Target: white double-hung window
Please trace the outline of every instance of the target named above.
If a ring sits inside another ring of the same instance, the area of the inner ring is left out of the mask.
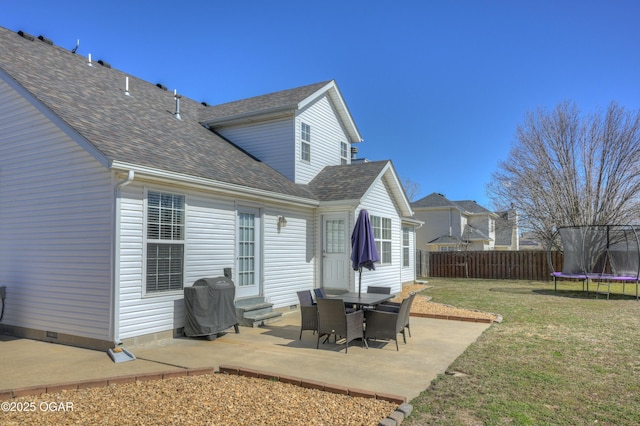
[[[301,160],[305,161],[310,162],[311,148],[311,129],[309,125],[303,122],[301,124]]]
[[[148,191],[146,223],[147,234],[146,255],[146,294],[167,291],[183,290],[184,263],[185,213],[185,200],[184,195],[153,191]]]
[[[380,256],[380,264],[392,264],[392,223],[390,218],[388,218],[371,215],[371,222],[374,232],[374,237],[377,249]]]

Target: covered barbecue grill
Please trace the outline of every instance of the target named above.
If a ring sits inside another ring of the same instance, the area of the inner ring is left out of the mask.
[[[184,287],[185,319],[184,334],[190,337],[205,336],[212,340],[216,338],[217,334],[233,326],[236,333],[239,333],[238,321],[236,315],[234,302],[235,294],[235,287],[233,282],[229,277],[219,276],[221,277],[203,278],[195,281],[192,287]]]

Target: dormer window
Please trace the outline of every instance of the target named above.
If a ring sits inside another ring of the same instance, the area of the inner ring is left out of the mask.
[[[310,126],[305,123],[301,123],[301,160],[308,162],[310,162],[311,138],[311,133]]]
[[[341,149],[340,154],[341,160],[341,164],[348,164],[348,144],[345,142],[341,142]]]

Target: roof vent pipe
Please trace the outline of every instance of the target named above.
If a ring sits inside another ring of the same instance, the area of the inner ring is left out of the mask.
[[[129,78],[127,75],[125,78],[125,95],[130,96],[129,87]]]
[[[93,66],[91,57],[91,53],[89,53],[88,56],[88,60],[87,65],[91,67]]]
[[[177,119],[182,120],[180,114],[180,100],[181,96],[177,94],[177,89],[174,89],[175,108],[175,112],[174,114]]]

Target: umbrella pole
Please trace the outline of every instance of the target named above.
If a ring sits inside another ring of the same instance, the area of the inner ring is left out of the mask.
[[[361,280],[362,272],[362,268],[360,265],[359,270],[359,298],[361,295]]]

